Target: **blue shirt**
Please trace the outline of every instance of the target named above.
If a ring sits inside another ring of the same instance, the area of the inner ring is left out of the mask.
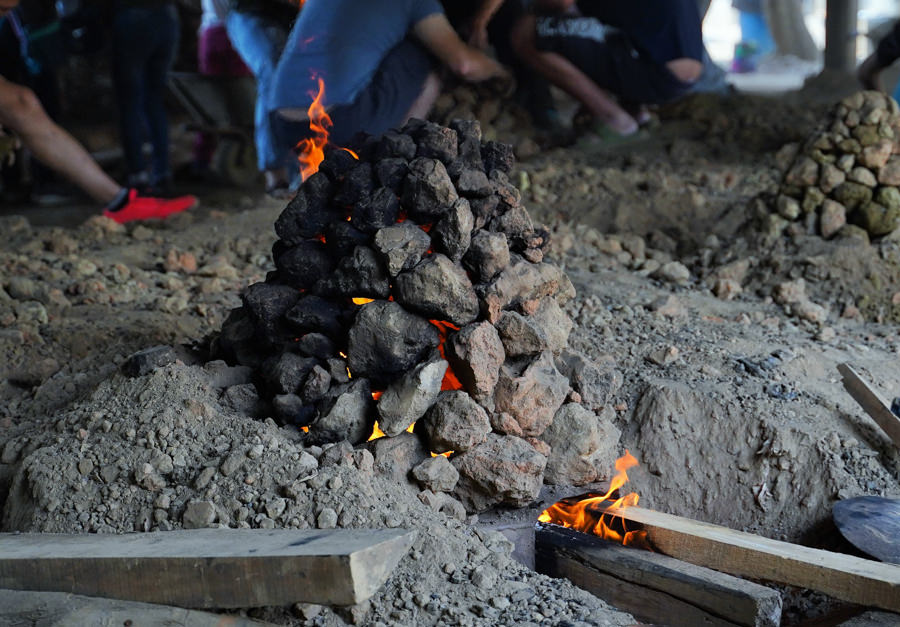
[[[318,90],[316,77],[321,77],[325,84],[325,107],[351,103],[359,92],[368,85],[382,60],[391,49],[403,41],[414,25],[428,16],[444,12],[438,0],[307,0],[291,32],[275,72],[268,100],[270,110],[282,108],[307,108]]]
[[[702,62],[704,48],[702,39],[701,22],[696,0],[577,0],[577,7],[582,14],[598,19],[602,23],[620,29],[628,38],[632,46],[639,52],[661,65],[678,58],[691,58]]]

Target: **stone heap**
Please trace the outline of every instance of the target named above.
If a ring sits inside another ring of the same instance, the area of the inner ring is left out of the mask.
[[[619,437],[609,405],[622,380],[618,373],[566,348],[572,323],[559,305],[575,294],[571,283],[559,267],[543,260],[550,240],[547,232],[534,226],[508,176],[514,162],[509,145],[482,141],[478,122],[455,120],[450,127],[415,120],[402,129],[359,141],[354,152],[333,148],[276,221],[275,270],[242,293],[242,306],[232,311],[212,345],[212,356],[253,369],[254,383],[227,389],[253,415],[302,428],[308,445],[370,448],[378,470],[419,487],[422,500],[459,517],[501,504],[523,506],[536,498],[543,482],[576,485],[597,480],[612,467]]]
[[[833,110],[823,126],[812,135],[799,150],[788,167],[773,208],[775,212],[769,219],[783,229],[789,222],[802,221],[808,230],[829,238],[846,229],[863,228],[871,238],[885,235],[900,227],[900,114],[900,109],[893,99],[875,90],[855,93],[842,100]]]

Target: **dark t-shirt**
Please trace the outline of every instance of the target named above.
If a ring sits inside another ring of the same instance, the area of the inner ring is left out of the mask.
[[[577,7],[583,15],[593,17],[603,23],[621,30],[628,38],[636,50],[661,65],[678,58],[691,58],[702,62],[703,48],[700,17],[696,0],[577,0]]]
[[[359,92],[368,85],[380,64],[389,51],[403,41],[416,23],[429,16],[444,11],[437,0],[308,0],[293,28],[275,73],[269,100],[269,109],[307,107],[317,91],[316,75],[325,80],[325,107],[351,103]]]

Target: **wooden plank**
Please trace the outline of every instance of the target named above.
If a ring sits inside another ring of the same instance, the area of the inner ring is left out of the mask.
[[[565,577],[577,585],[643,621],[681,627],[700,625],[718,626],[775,627],[780,624],[782,599],[778,592],[760,585],[660,554],[626,547],[588,535],[553,525],[539,525],[535,535],[536,561],[539,572],[556,577]]]
[[[281,605],[304,602],[328,605],[354,605],[370,597],[381,586],[411,546],[416,533],[400,529],[312,530],[253,530],[203,529],[196,530],[117,535],[77,534],[0,534],[0,589],[57,591],[194,608],[230,608]]]
[[[900,419],[891,412],[889,404],[879,395],[877,391],[858,375],[849,364],[841,363],[837,367],[843,378],[843,385],[848,392],[866,412],[892,440],[896,446],[900,447]]]
[[[615,515],[638,525],[647,532],[650,543],[664,554],[692,563],[735,575],[770,581],[818,591],[848,602],[893,611],[900,611],[900,566],[797,545],[727,528],[634,506],[618,510]]]
[[[239,616],[226,615],[161,605],[75,595],[59,592],[44,592],[0,590],[0,625],[73,627],[80,626],[114,626],[133,625],[137,627],[174,627],[179,626],[202,627],[274,627],[273,623],[263,622]]]

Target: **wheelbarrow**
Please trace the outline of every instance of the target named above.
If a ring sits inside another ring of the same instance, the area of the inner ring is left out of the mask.
[[[187,127],[191,130],[209,134],[215,137],[217,141],[210,165],[212,172],[223,181],[238,186],[248,186],[257,181],[259,175],[253,138],[256,85],[253,77],[217,77],[185,72],[170,72],[169,77],[169,87],[188,113],[192,121]]]

